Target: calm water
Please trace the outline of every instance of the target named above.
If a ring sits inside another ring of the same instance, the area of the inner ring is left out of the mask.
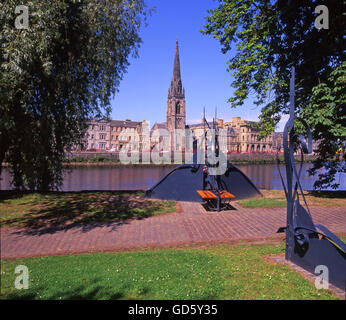
[[[62,187],[62,191],[99,190],[145,190],[153,186],[156,182],[174,167],[167,167],[112,167],[108,166],[102,167],[92,167],[77,167],[72,169],[64,174],[64,182]],[[276,165],[270,164],[264,165],[236,165],[240,170],[248,176],[259,189],[282,189],[282,186]],[[302,185],[305,190],[312,190],[315,177],[309,177],[306,171],[312,164],[304,164],[301,180]],[[0,183],[0,190],[11,189],[9,169],[4,167]],[[340,183],[339,190],[346,190],[346,174],[340,174],[337,178],[337,182]],[[285,177],[284,167],[282,164],[281,171]]]

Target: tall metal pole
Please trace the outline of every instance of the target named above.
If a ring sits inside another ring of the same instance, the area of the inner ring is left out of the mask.
[[[286,245],[286,249],[285,256],[287,260],[291,260],[291,255],[294,249],[295,248],[291,247],[294,242],[292,238],[294,237],[293,216],[293,208],[294,204],[293,193],[293,170],[290,153],[293,153],[292,133],[294,122],[295,98],[295,70],[294,65],[291,69],[290,88],[290,98],[289,113],[290,117],[285,127],[284,134],[284,153],[286,166],[287,188],[287,214]]]

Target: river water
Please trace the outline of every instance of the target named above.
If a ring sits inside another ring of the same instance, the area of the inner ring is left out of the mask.
[[[73,167],[69,172],[65,172],[61,191],[101,190],[146,190],[152,186],[157,182],[167,173],[175,167],[171,166],[132,167],[93,166]],[[237,166],[240,170],[248,176],[259,189],[283,189],[276,164],[272,164],[252,165],[246,164]],[[307,171],[312,165],[307,163],[303,165],[301,180],[302,185],[305,190],[312,190],[314,181],[317,179],[308,175]],[[5,190],[12,189],[11,182],[11,177],[8,168],[4,168],[0,182],[0,190]],[[339,190],[346,190],[346,174],[338,174],[337,181],[340,185]],[[285,178],[285,169],[283,164],[280,169]]]

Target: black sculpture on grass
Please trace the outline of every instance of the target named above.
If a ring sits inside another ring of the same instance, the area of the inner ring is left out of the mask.
[[[294,128],[295,116],[294,112],[295,80],[295,71],[293,66],[291,75],[290,88],[290,117],[284,128],[283,141],[284,156],[286,168],[287,189],[279,170],[281,179],[287,200],[287,226],[279,229],[278,232],[286,232],[286,245],[285,258],[300,266],[310,272],[315,273],[323,266],[328,273],[329,282],[345,291],[346,279],[346,244],[325,227],[314,223],[299,180],[303,162],[302,160],[298,171],[295,164],[294,152],[300,149],[303,161],[303,153],[311,153],[312,149],[312,141],[310,129],[303,119],[297,118],[306,128],[307,142],[304,136],[299,134],[295,134]],[[304,202],[306,209],[300,204],[300,198]]]
[[[226,191],[235,196],[236,200],[244,199],[257,196],[261,196],[261,193],[248,177],[239,169],[228,161],[225,155],[219,152],[218,131],[216,124],[216,116],[213,122],[213,129],[215,133],[214,141],[209,148],[210,153],[214,153],[216,159],[220,159],[215,164],[211,164],[206,157],[208,150],[206,142],[207,138],[207,131],[204,129],[204,137],[199,147],[202,151],[199,156],[196,151],[193,156],[193,160],[191,164],[183,164],[175,168],[167,174],[156,184],[147,191],[147,196],[151,198],[166,200],[201,202],[201,198],[197,191],[202,190],[210,190],[219,197],[215,202],[215,209],[219,212],[222,208],[220,197],[220,193]],[[218,174],[216,170],[212,170],[220,166],[221,160],[225,164],[225,168],[224,172]],[[206,119],[204,114],[204,124],[208,126],[208,129],[211,129]],[[197,139],[193,143],[193,149],[197,150]],[[204,160],[198,159],[198,156]]]

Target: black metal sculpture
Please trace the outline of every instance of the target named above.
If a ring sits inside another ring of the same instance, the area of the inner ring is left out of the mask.
[[[163,177],[160,181],[147,191],[147,196],[151,198],[166,200],[201,202],[201,198],[196,190],[211,190],[217,195],[216,206],[217,211],[221,210],[219,191],[226,191],[235,196],[236,199],[239,200],[257,196],[262,196],[260,192],[247,176],[239,169],[228,161],[225,156],[220,158],[215,164],[211,164],[206,157],[207,148],[206,143],[206,132],[204,129],[204,138],[200,147],[204,152],[201,153],[205,160],[200,162],[197,158],[197,152],[194,153],[192,164],[183,164],[175,168]],[[216,158],[220,157],[217,128],[215,118],[213,121],[213,129],[216,131],[214,144],[212,148]],[[213,174],[209,173],[214,168],[218,166],[220,161],[225,161],[226,165],[226,171],[222,174]],[[204,114],[204,123],[211,129],[206,119]],[[193,149],[197,149],[197,141],[195,139]]]
[[[204,166],[200,164],[182,164],[174,169],[163,177],[161,180],[147,191],[147,196],[151,198],[166,200],[201,202],[201,199],[195,190],[203,190],[203,170]],[[235,195],[237,200],[245,199],[257,196],[261,196],[260,192],[257,188],[245,174],[235,166],[228,162],[226,173],[218,177],[208,175],[210,179],[215,187],[229,192]]]
[[[294,98],[295,94],[295,71],[292,67],[290,86],[290,117],[284,128],[283,141],[284,156],[286,168],[287,188],[286,187],[279,169],[281,179],[287,200],[287,226],[279,229],[278,232],[286,232],[286,247],[285,258],[300,266],[311,273],[315,273],[319,266],[325,266],[328,273],[329,282],[345,291],[346,281],[346,244],[325,227],[321,225],[315,225],[305,198],[299,179],[302,168],[302,161],[298,171],[295,164],[294,153],[296,150],[300,149],[303,160],[303,153],[311,153],[312,149],[312,140],[309,127],[303,119],[296,118],[306,127],[307,143],[304,136],[299,134],[295,134],[294,128],[295,114]],[[305,208],[300,204],[300,198],[304,200]]]

